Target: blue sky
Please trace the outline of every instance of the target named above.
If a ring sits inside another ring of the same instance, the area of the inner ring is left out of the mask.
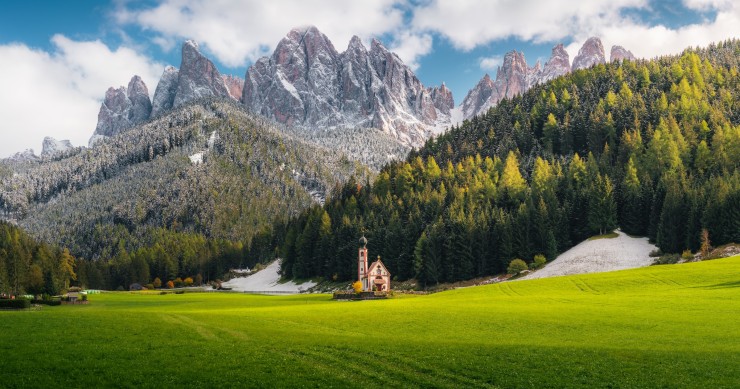
[[[38,153],[45,135],[71,140],[76,145],[84,145],[95,128],[99,106],[107,87],[125,85],[134,73],[142,76],[152,95],[164,65],[179,66],[179,46],[184,39],[195,39],[223,73],[241,76],[255,59],[270,54],[279,40],[293,27],[312,24],[326,34],[341,53],[353,34],[368,42],[375,36],[400,56],[426,85],[438,85],[444,81],[453,92],[457,105],[486,72],[493,77],[506,51],[522,51],[531,67],[539,59],[544,65],[554,44],[563,43],[573,59],[581,44],[590,36],[602,37],[607,54],[611,45],[620,44],[642,58],[679,52],[684,48],[740,36],[740,6],[729,0],[592,0],[584,3],[567,0],[536,1],[524,0],[385,0],[363,1],[327,0],[265,0],[55,1],[43,1],[2,1],[0,5],[0,84],[5,86],[0,98],[0,116],[4,117],[0,129],[4,140],[0,146],[0,158],[30,147]]]

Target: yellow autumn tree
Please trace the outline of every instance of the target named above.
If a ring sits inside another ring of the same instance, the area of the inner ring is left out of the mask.
[[[359,281],[355,281],[352,285],[353,290],[354,288],[355,293],[359,293],[362,292],[363,287],[361,282],[358,280]]]
[[[519,163],[514,152],[510,151],[505,161],[502,175],[500,183],[501,187],[510,194],[511,197],[517,197],[526,187],[526,183],[519,169]]]

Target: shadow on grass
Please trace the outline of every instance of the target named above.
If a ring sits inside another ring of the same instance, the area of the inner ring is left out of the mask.
[[[729,282],[712,285],[696,287],[696,288],[709,289],[719,289],[736,288],[740,287],[740,281],[731,281],[733,282]]]

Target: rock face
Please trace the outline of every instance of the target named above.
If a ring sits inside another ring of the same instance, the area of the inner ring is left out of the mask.
[[[447,88],[444,83],[439,87],[429,87],[428,92],[430,93],[432,101],[434,105],[441,113],[445,115],[449,115],[451,110],[454,109],[454,99],[451,91]]]
[[[37,161],[39,156],[36,156],[33,149],[27,149],[23,151],[15,153],[6,159],[13,162],[22,162]]]
[[[538,82],[538,78],[541,72],[539,64],[531,68],[528,67],[524,56],[522,52],[511,51],[506,54],[502,65],[497,72],[496,80],[492,81],[487,73],[479,82],[466,96],[461,106],[464,118],[467,119],[484,112],[504,98],[510,98],[522,93]]]
[[[231,98],[240,102],[243,94],[244,80],[238,77],[230,75],[222,75],[224,83]]]
[[[69,140],[56,140],[55,138],[47,136],[43,140],[41,156],[51,156],[55,154],[69,150],[73,148],[73,146]]]
[[[152,106],[146,86],[139,76],[134,76],[129,83],[128,87],[110,88],[107,91],[99,112],[97,125],[89,146],[92,146],[99,137],[107,137],[114,136],[128,129],[149,119],[152,110]]]
[[[584,44],[579,51],[578,55],[574,59],[572,67],[573,70],[586,69],[598,64],[605,64],[605,55],[603,46],[601,40],[596,37],[590,37]]]
[[[494,86],[493,81],[487,73],[486,73],[474,88],[469,91],[461,104],[461,108],[463,113],[463,117],[467,119],[485,111],[491,105],[487,105],[494,91]]]
[[[570,73],[571,69],[569,55],[562,45],[564,44],[558,44],[552,48],[551,58],[546,63],[538,81],[543,83],[561,76]]]
[[[328,127],[375,127],[393,135],[402,143],[412,146],[419,146],[426,140],[432,128],[445,119],[449,121],[449,112],[454,106],[451,93],[445,86],[438,88],[426,88],[399,57],[389,51],[377,40],[373,40],[369,51],[357,36],[352,38],[346,51],[339,54],[327,37],[314,27],[307,27],[293,30],[280,42],[271,57],[260,58],[246,73],[242,101],[249,109],[282,123],[312,130]]]
[[[178,69],[172,66],[166,66],[162,75],[156,88],[152,104],[152,117],[156,117],[173,107],[174,101],[178,86],[178,79],[179,73]]]
[[[621,46],[615,45],[611,47],[610,56],[610,62],[617,62],[621,61],[626,60],[634,61],[636,59],[632,52],[628,50]]]
[[[177,88],[172,107],[176,107],[196,99],[206,97],[230,97],[229,93],[222,77],[214,64],[200,53],[197,43],[191,40],[187,40],[182,47],[182,55],[181,66],[179,70]]]

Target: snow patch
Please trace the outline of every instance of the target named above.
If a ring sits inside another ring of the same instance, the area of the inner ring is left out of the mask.
[[[648,255],[658,247],[648,242],[648,238],[633,238],[618,230],[618,237],[584,241],[559,256],[543,268],[519,279],[533,279],[567,275],[605,272],[650,266],[653,262],[653,258]]]
[[[207,144],[209,149],[213,147],[215,143],[215,142],[218,138],[218,136],[217,131],[213,131],[210,136],[207,142]]]
[[[296,100],[301,101],[302,101],[299,94],[297,90],[293,84],[287,80],[285,78],[282,73],[283,72],[277,71],[277,75],[280,81],[283,86]]]
[[[196,165],[203,163],[203,154],[204,153],[200,152],[189,156],[190,162]]]
[[[316,282],[306,282],[301,284],[297,284],[291,281],[280,283],[280,273],[279,275],[280,261],[276,260],[262,270],[249,276],[235,278],[226,282],[222,283],[222,287],[229,288],[235,291],[246,292],[302,292],[316,285]]]

